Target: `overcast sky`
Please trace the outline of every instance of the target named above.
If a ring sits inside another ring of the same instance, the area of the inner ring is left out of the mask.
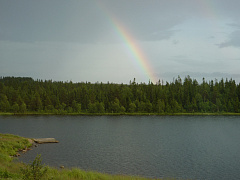
[[[146,72],[150,67],[141,67],[139,60],[128,46],[129,42],[123,36],[116,25],[124,29],[137,45],[139,50],[144,55],[147,62],[152,68],[151,72],[158,80],[171,81],[179,75],[184,79],[185,75],[189,75],[201,82],[203,77],[209,79],[232,78],[239,82],[240,78],[240,0],[98,0],[41,0],[37,1],[29,0],[0,0],[0,76],[29,76],[35,79],[48,79],[79,82],[83,81],[96,82],[102,82],[127,83],[134,78],[139,82],[148,82],[150,77]]]

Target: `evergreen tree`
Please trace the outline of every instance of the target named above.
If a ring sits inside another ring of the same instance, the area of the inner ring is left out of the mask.
[[[158,113],[199,112],[240,112],[240,106],[239,102],[240,94],[240,85],[236,83],[233,79],[219,80],[206,82],[204,78],[200,85],[195,79],[191,79],[190,76],[186,76],[183,80],[179,77],[171,82],[166,82],[165,85],[160,81],[154,85],[151,81],[147,84],[143,83],[137,83],[135,78],[129,84],[97,83],[93,84],[88,82],[84,83],[62,82],[54,82],[51,80],[45,81],[39,80],[35,81],[31,78],[4,77],[0,78],[0,112],[8,112],[21,113],[32,112],[67,113],[82,113],[86,112],[95,113],[122,113],[126,112],[133,113]]]
[[[10,104],[6,95],[2,94],[0,94],[0,111],[4,112],[8,112],[10,109]]]

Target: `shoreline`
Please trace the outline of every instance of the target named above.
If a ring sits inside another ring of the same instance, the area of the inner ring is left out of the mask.
[[[19,161],[18,160],[19,153],[27,153],[34,144],[34,140],[33,139],[11,134],[4,134],[0,133],[0,145],[1,143],[0,150],[0,179],[7,179],[18,180],[23,178],[23,175],[21,169],[27,166],[31,168],[32,163],[30,164],[26,164]],[[149,180],[153,178],[148,178],[136,176],[120,174],[110,174],[102,173],[94,171],[86,171],[79,168],[59,168],[48,166],[44,164],[39,164],[39,166],[46,167],[47,171],[42,179],[49,179],[56,180],[60,179],[79,180],[77,179],[85,180],[83,179],[91,180],[95,180],[99,179],[106,180]]]
[[[8,113],[2,112],[0,112],[0,116],[23,116],[34,115],[41,116],[41,115],[45,116],[49,115],[70,116],[240,116],[240,113],[223,112],[219,113],[202,113],[198,112],[194,113],[46,113],[36,112],[18,113],[12,113],[6,112]]]

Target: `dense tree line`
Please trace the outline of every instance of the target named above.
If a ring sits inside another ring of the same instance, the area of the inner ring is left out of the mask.
[[[183,80],[179,77],[170,83],[167,82],[163,85],[160,81],[155,84],[149,82],[148,84],[142,83],[136,83],[135,79],[128,84],[98,83],[93,84],[88,82],[84,83],[62,82],[57,82],[50,80],[34,80],[31,78],[7,77],[0,77],[0,112],[4,112],[25,113],[29,112],[48,113],[132,113],[164,113],[209,112],[240,112],[240,106],[239,102],[240,94],[240,85],[231,79],[210,81],[206,82],[204,78],[201,84],[187,76]]]

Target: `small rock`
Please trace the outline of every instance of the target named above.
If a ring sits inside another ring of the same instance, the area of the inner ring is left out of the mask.
[[[31,139],[28,139],[29,143],[33,144],[35,142]]]
[[[15,157],[19,157],[21,155],[18,153],[13,156]]]
[[[64,168],[63,164],[62,166],[60,166],[61,169],[65,169]]]

